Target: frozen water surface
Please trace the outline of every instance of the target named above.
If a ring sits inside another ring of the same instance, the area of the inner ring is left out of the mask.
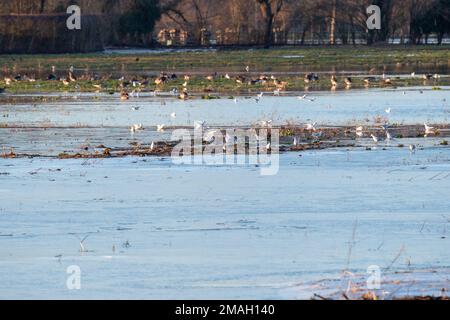
[[[6,122],[9,126],[56,126],[127,127],[138,122],[148,127],[164,124],[168,126],[192,126],[195,120],[204,120],[210,125],[247,125],[262,119],[272,119],[275,124],[284,124],[288,121],[304,122],[309,121],[317,122],[321,125],[341,125],[366,123],[366,119],[371,121],[378,116],[385,116],[385,109],[392,108],[390,119],[392,123],[407,124],[421,124],[425,121],[438,123],[447,122],[450,116],[450,88],[442,87],[440,91],[421,88],[412,88],[401,90],[361,90],[339,91],[331,94],[327,92],[312,92],[308,95],[316,100],[312,102],[300,100],[295,96],[287,97],[275,97],[267,96],[256,103],[254,97],[239,97],[236,104],[233,99],[203,100],[197,99],[186,101],[180,101],[174,98],[144,96],[121,103],[117,96],[103,96],[94,99],[91,95],[81,95],[78,99],[68,98],[63,101],[46,102],[34,105],[26,104],[0,105],[0,114],[4,115],[2,122]],[[176,118],[171,117],[171,113],[176,113]],[[139,110],[133,111],[136,106]]]
[[[429,147],[412,156],[405,149],[377,150],[331,150],[297,154],[281,154],[279,175],[262,177],[256,167],[244,167],[172,165],[170,159],[133,159],[75,160],[13,159],[1,161],[0,250],[1,298],[291,298],[306,297],[313,292],[300,287],[321,279],[338,277],[344,268],[363,275],[369,265],[389,266],[403,247],[400,258],[392,265],[392,270],[435,268],[448,268],[450,264],[449,238],[447,229],[450,218],[448,192],[450,185],[450,153],[448,149]],[[82,289],[77,291],[66,290],[66,267],[70,265],[80,265],[82,272]],[[89,235],[84,244],[88,252],[79,253],[79,239]],[[443,275],[439,285],[449,287],[448,272]],[[354,240],[354,246],[349,258],[349,243]]]
[[[355,281],[365,282],[367,266],[377,265],[381,268],[385,291],[396,292],[395,280],[416,282],[415,286],[405,284],[399,294],[439,294],[442,288],[449,289],[450,249],[448,230],[450,219],[450,151],[447,146],[439,146],[440,138],[401,139],[397,143],[423,145],[412,155],[407,148],[390,147],[337,149],[280,154],[280,172],[274,176],[262,176],[257,166],[214,166],[174,165],[170,158],[70,159],[37,158],[0,159],[0,298],[149,298],[200,299],[231,298],[272,299],[309,298],[315,293],[326,295],[345,287],[348,279],[342,280],[342,270],[355,274]],[[392,107],[391,121],[405,124],[446,123],[449,112],[448,87],[438,91],[424,90],[375,90],[309,94],[317,98],[313,104],[293,97],[265,97],[258,105],[253,99],[197,101],[183,102],[165,98],[144,97],[120,104],[115,96],[93,100],[89,97],[35,105],[0,105],[1,121],[9,126],[0,130],[0,144],[28,154],[54,155],[69,148],[75,149],[87,142],[91,144],[114,142],[115,147],[125,146],[135,140],[169,139],[170,133],[156,133],[154,128],[144,131],[141,136],[131,136],[126,127],[136,122],[149,127],[162,123],[177,126],[192,125],[194,120],[206,120],[210,125],[245,126],[262,119],[272,119],[280,125],[288,120],[303,122],[311,119],[322,125],[363,124]],[[77,264],[82,270],[81,290],[68,290],[66,268]],[[84,253],[80,252],[79,239],[86,236]],[[175,119],[169,116],[173,112],[178,113]]]

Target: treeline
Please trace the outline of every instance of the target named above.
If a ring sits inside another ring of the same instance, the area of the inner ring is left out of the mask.
[[[440,44],[450,32],[450,0],[225,0],[29,0],[11,0],[0,2],[0,52],[24,52],[28,53],[43,52],[81,52],[99,50],[107,46],[141,46],[150,47],[156,44],[185,46],[216,45],[258,45],[265,46],[291,44],[368,44],[397,42],[415,44],[432,42]],[[82,29],[71,31],[66,28],[67,6],[78,4],[82,10]],[[368,30],[366,23],[368,16],[366,8],[374,3],[382,9],[381,30]]]
[[[162,18],[157,25],[157,29],[181,28],[189,33],[191,44],[198,45],[205,42],[203,38],[205,34],[216,42],[241,45],[256,44],[269,46],[273,44],[368,44],[393,42],[418,44],[427,42],[432,34],[435,38],[437,43],[441,43],[445,35],[450,33],[450,0],[230,0],[226,1],[210,0],[160,0],[160,5],[165,9]],[[381,7],[381,30],[372,31],[367,29],[367,7],[373,4]]]
[[[0,12],[0,53],[78,52],[84,52],[101,50],[107,46],[141,45],[152,46],[152,34],[155,23],[160,17],[159,0],[17,0],[1,1]],[[67,8],[72,5],[80,5],[82,26],[81,30],[68,30],[65,23],[68,17]]]

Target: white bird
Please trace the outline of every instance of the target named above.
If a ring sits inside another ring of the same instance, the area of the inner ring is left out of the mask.
[[[155,144],[156,143],[152,142],[150,148],[150,149],[152,152],[155,148]]]
[[[187,81],[183,83],[183,87],[187,87],[188,86],[188,82]]]
[[[225,78],[229,80],[230,78],[231,80],[231,78],[228,73],[225,75]]]
[[[175,112],[171,113],[170,117],[171,115],[171,118],[176,118],[176,116],[177,116]]]
[[[246,66],[245,70],[247,71],[245,72],[250,72],[250,67],[248,66]]]
[[[281,90],[277,89],[275,91],[274,89],[273,95],[276,96],[280,96],[280,91]]]
[[[163,132],[165,127],[165,125],[163,124],[159,125],[157,125],[157,132]]]
[[[216,130],[212,130],[208,132],[207,132],[204,136],[203,140],[208,143],[211,143],[215,141],[217,131]]]
[[[411,75],[412,78],[415,78],[416,74],[415,72],[412,72]]]
[[[416,152],[416,146],[412,144],[410,144],[409,147],[410,153],[413,154]]]
[[[271,127],[272,123],[272,120],[260,120],[258,124],[262,127]]]
[[[356,134],[358,137],[362,137],[363,135],[363,127],[361,126],[359,127],[357,127],[356,130]]]
[[[425,125],[425,136],[432,134],[435,134],[435,128],[433,127],[428,126],[425,122],[424,127]]]
[[[88,235],[86,235],[82,240],[78,235],[74,235],[78,238],[80,247],[80,252],[85,252],[87,251],[84,245],[85,240],[90,236]]]
[[[271,142],[269,142],[266,146],[266,150],[269,151],[271,150]]]
[[[311,124],[311,123],[306,124],[306,129],[310,131],[316,131],[316,127],[315,127],[317,123],[316,122],[314,123]]]
[[[392,110],[390,107],[388,108],[384,111],[388,114],[390,114]]]
[[[298,141],[297,137],[294,137],[293,145],[296,146],[298,146]]]
[[[139,107],[132,107],[133,112],[134,111],[137,111],[141,108]]]
[[[376,136],[372,134],[371,135],[371,136],[374,142],[377,143],[379,142],[379,138]]]
[[[144,129],[142,124],[135,124],[130,127],[130,131],[134,133],[134,132],[139,131]]]
[[[313,98],[308,98],[308,97],[305,93],[303,96],[299,96],[298,99],[301,100],[305,100],[310,102],[314,102],[316,100]]]
[[[206,125],[206,122],[204,121],[195,121],[194,124],[194,128],[197,130],[201,129],[203,130]]]
[[[392,140],[392,135],[391,134],[387,129],[386,132],[386,140],[388,141]]]

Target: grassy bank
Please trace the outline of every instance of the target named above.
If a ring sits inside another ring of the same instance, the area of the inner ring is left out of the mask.
[[[330,79],[328,74],[320,77],[319,81],[309,85],[304,84],[302,76],[306,72],[314,72],[337,73],[340,84],[337,89],[344,89],[343,76],[356,76],[353,88],[365,87],[360,75],[408,74],[414,71],[418,74],[417,78],[392,78],[392,86],[426,85],[431,86],[448,85],[449,79],[444,77],[439,81],[423,81],[420,73],[448,73],[450,61],[450,46],[384,47],[318,47],[298,48],[288,47],[268,49],[214,50],[206,50],[182,52],[158,51],[127,54],[117,53],[76,54],[60,55],[0,55],[1,74],[0,88],[6,87],[8,92],[14,93],[27,92],[53,92],[70,91],[93,92],[97,91],[114,93],[120,90],[120,77],[144,79],[148,76],[148,85],[140,89],[144,91],[180,89],[183,82],[182,76],[187,73],[192,75],[189,85],[189,91],[196,93],[207,93],[214,92],[231,94],[274,90],[272,84],[260,85],[237,84],[233,79],[224,79],[225,73],[229,73],[232,77],[238,74],[243,75],[249,80],[258,76],[262,73],[274,74],[280,79],[287,82],[286,90],[291,91],[303,90],[308,87],[313,90],[330,89]],[[68,68],[73,65],[79,81],[66,85],[59,81],[46,81],[52,66],[56,66],[56,76],[65,77]],[[153,81],[160,71],[177,74],[179,78],[162,86],[155,86]],[[18,74],[27,75],[36,79],[36,82],[18,81],[6,86],[2,76],[13,76]],[[206,80],[204,75],[219,73],[213,81]],[[377,80],[369,86],[374,87],[382,87],[386,84]],[[97,75],[99,80],[93,81],[89,80],[93,75]],[[250,72],[244,70],[248,65]]]

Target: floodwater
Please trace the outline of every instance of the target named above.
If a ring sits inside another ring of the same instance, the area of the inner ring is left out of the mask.
[[[175,165],[170,158],[58,159],[45,157],[66,150],[73,150],[87,143],[126,145],[132,141],[170,140],[170,132],[156,133],[154,126],[163,123],[172,126],[188,126],[198,119],[215,126],[247,126],[259,120],[270,119],[279,125],[291,120],[301,123],[313,121],[321,125],[347,125],[371,123],[377,115],[387,116],[384,110],[391,106],[390,123],[415,124],[448,124],[448,88],[435,91],[419,88],[406,90],[366,90],[332,93],[310,93],[316,100],[311,102],[291,97],[267,97],[258,102],[240,97],[237,104],[228,99],[178,101],[172,98],[144,97],[120,103],[117,98],[84,96],[35,104],[0,104],[1,123],[7,123],[7,128],[0,128],[0,145],[25,153],[32,152],[42,156],[34,158],[0,159],[0,298],[51,298],[250,299],[280,299],[309,298],[315,293],[324,295],[346,290],[349,271],[354,275],[354,282],[365,283],[367,267],[379,266],[383,283],[381,289],[391,294],[440,294],[442,288],[450,289],[449,211],[450,169],[450,149],[440,143],[440,137],[399,139],[399,143],[421,145],[414,155],[406,148],[374,146],[370,148],[341,148],[280,154],[280,169],[275,176],[261,176],[259,167],[250,165]],[[81,268],[81,290],[68,290],[66,267],[74,265]],[[140,122],[149,129],[131,136],[127,126]],[[80,252],[80,239],[86,238],[84,252]]]

